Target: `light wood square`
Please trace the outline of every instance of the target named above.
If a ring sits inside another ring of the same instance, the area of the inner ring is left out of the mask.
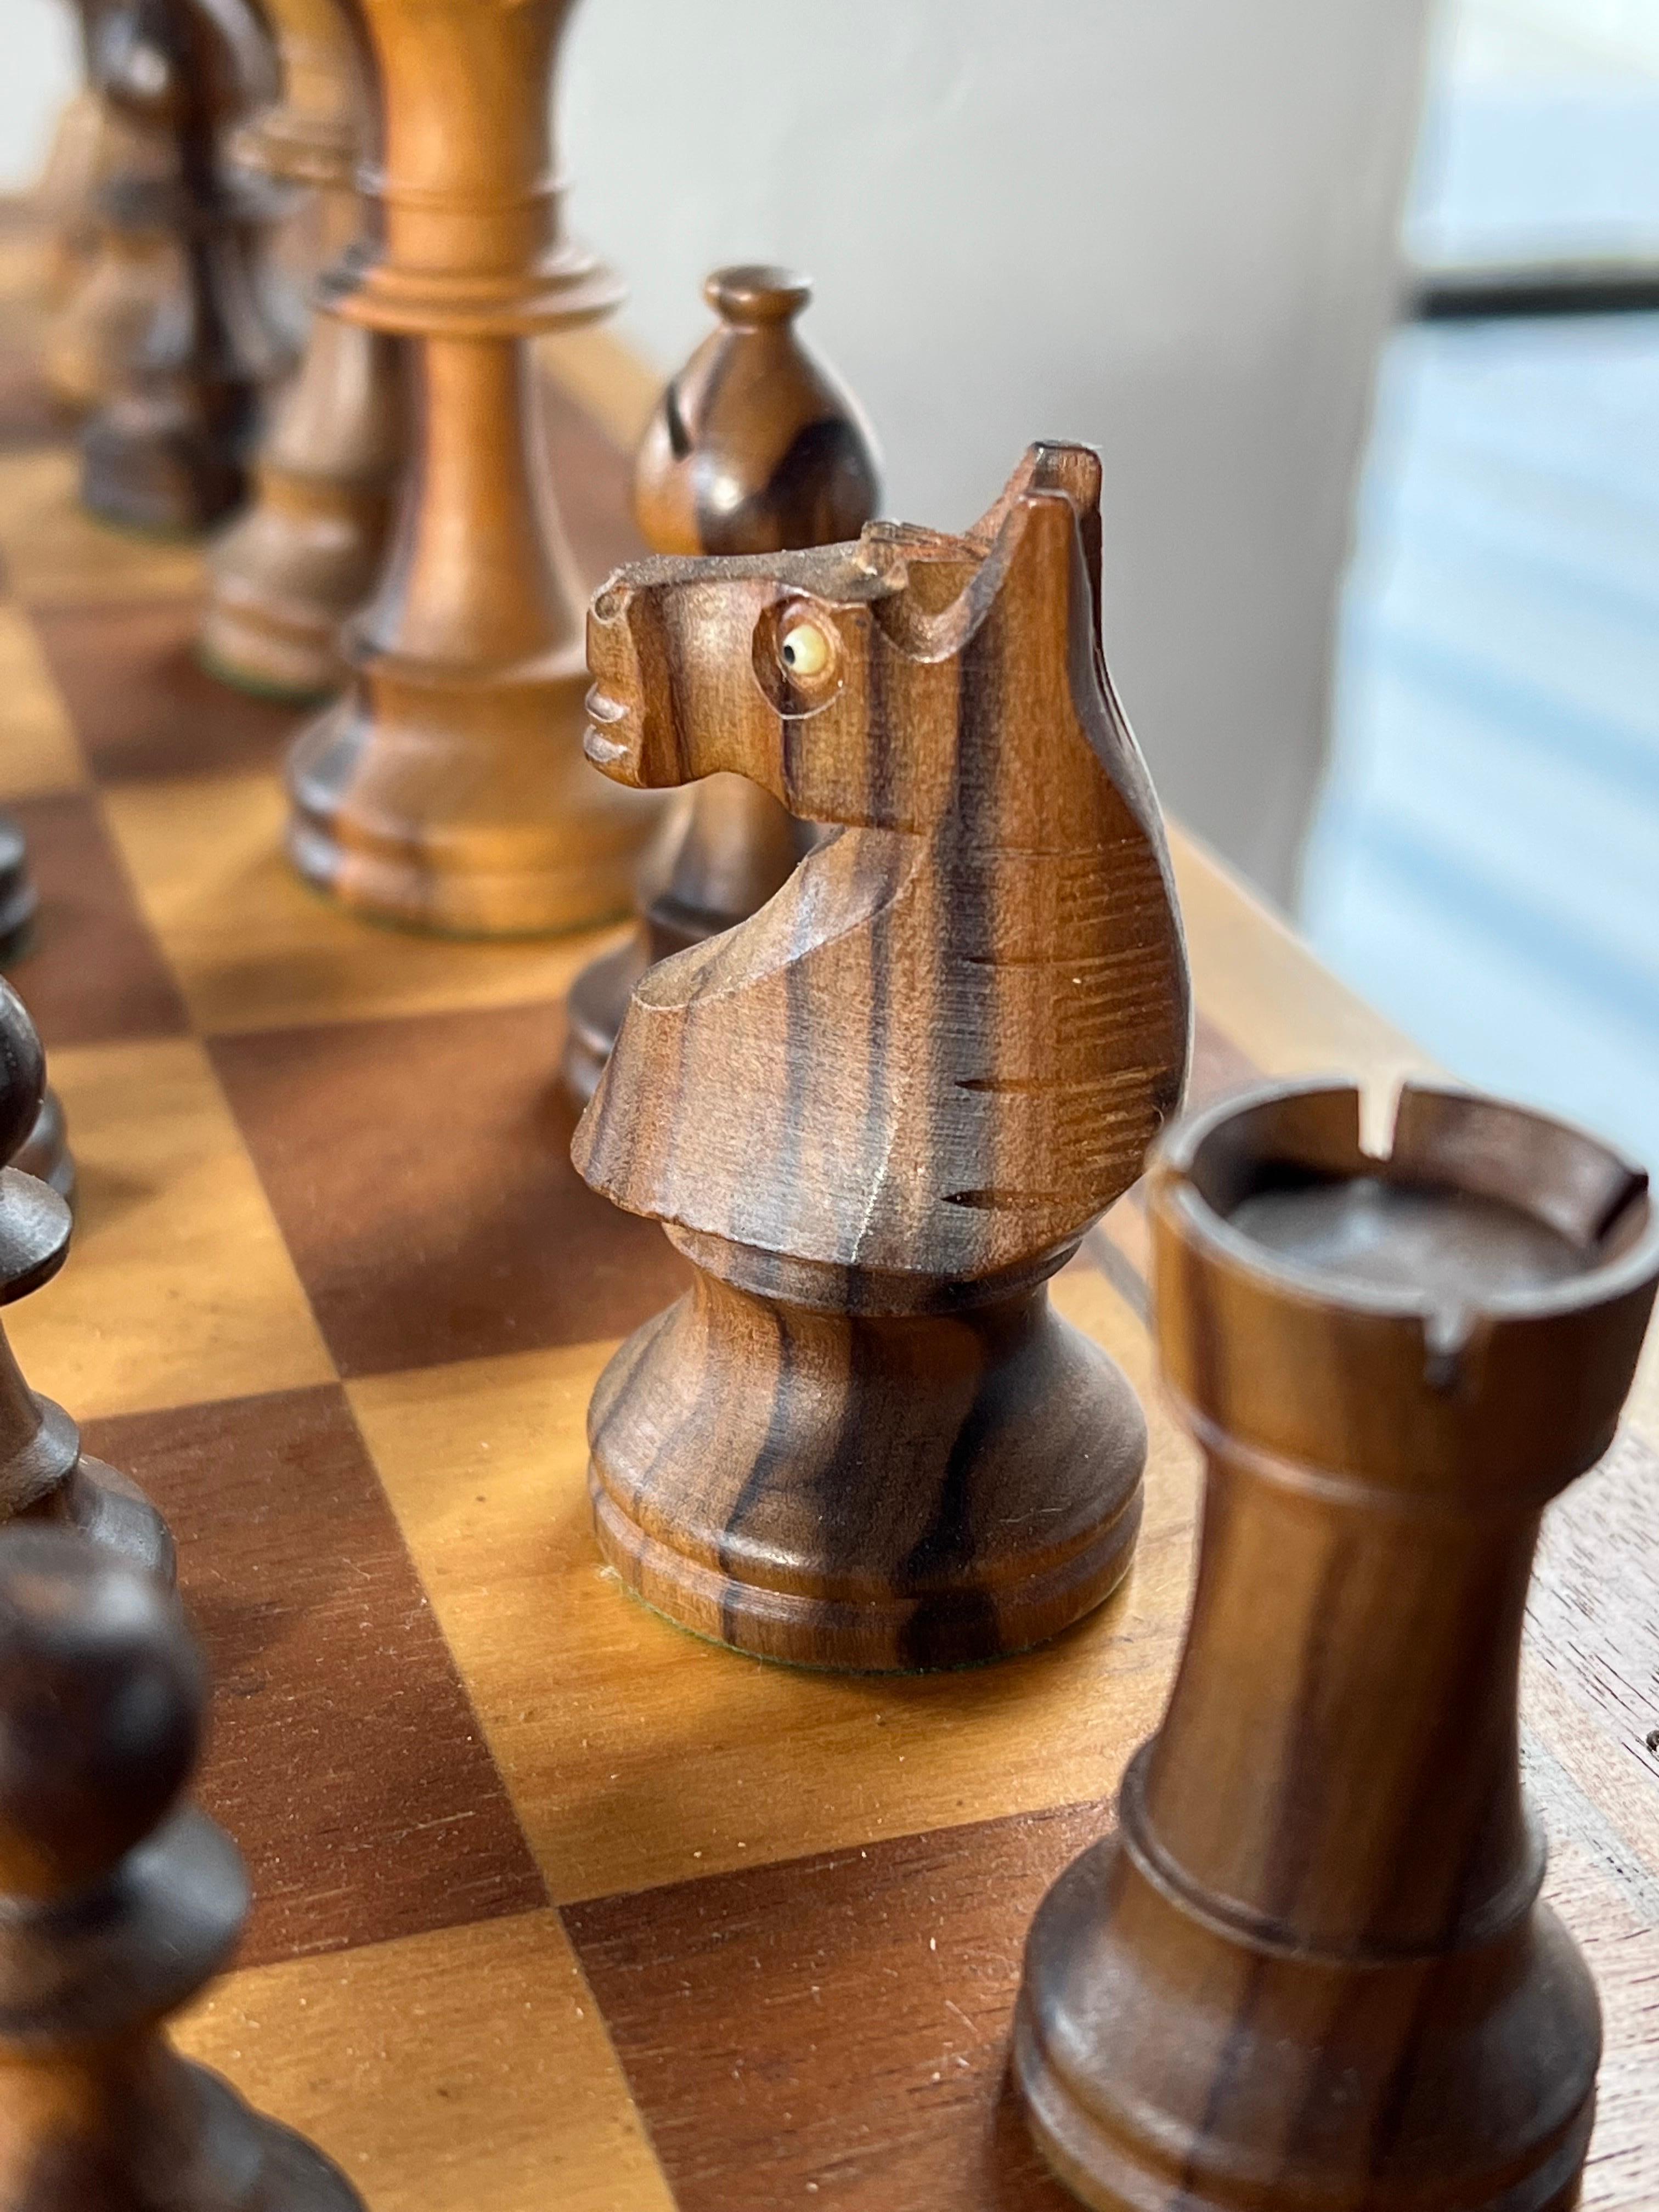
[[[598,2010],[555,1912],[543,1911],[234,1974],[215,1987],[178,2028],[179,2047],[225,2075],[260,2109],[301,2130],[337,2161],[376,2212],[673,2212],[672,2197],[650,2149]]]
[[[0,454],[0,549],[14,593],[27,605],[44,606],[188,596],[201,591],[204,576],[202,551],[193,545],[120,532],[94,520],[78,504],[78,458],[73,448],[49,447]]]
[[[81,1182],[76,1232],[66,1266],[47,1287],[7,1309],[5,1328],[31,1386],[61,1401],[78,1420],[331,1382],[333,1370],[272,1213],[201,1045],[189,1039],[68,1048],[53,1054],[51,1073],[64,1101]]]
[[[0,601],[0,702],[3,702],[3,731],[0,737],[0,798],[16,799],[77,787],[87,781],[87,767],[66,709],[28,620],[15,604]]]
[[[612,1346],[598,1344],[372,1379],[348,1386],[361,1425],[553,1896],[574,1899],[1111,1793],[1129,1751],[1157,1723],[1187,1605],[1195,1461],[1157,1401],[1145,1332],[1115,1291],[1091,1270],[1078,1270],[1055,1284],[1056,1304],[1114,1352],[1146,1402],[1153,1434],[1146,1524],[1128,1583],[1092,1620],[1047,1649],[994,1667],[923,1677],[845,1677],[770,1666],[694,1639],[644,1609],[602,1565],[588,1522],[584,1421],[591,1387]]]
[[[145,915],[161,942],[198,1032],[213,1034],[535,1001],[560,996],[579,969],[616,937],[613,932],[507,944],[439,939],[380,927],[344,912],[305,886],[283,856],[286,802],[278,781],[264,775],[125,785],[104,793],[105,813],[137,885]]]

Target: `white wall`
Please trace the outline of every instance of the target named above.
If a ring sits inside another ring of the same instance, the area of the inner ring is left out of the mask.
[[[820,285],[810,328],[865,401],[886,448],[890,507],[909,520],[960,526],[988,503],[1033,436],[1090,438],[1108,462],[1108,653],[1167,801],[1282,898],[1322,759],[1332,621],[1376,342],[1392,302],[1391,258],[1414,125],[1425,0],[586,0],[568,46],[564,108],[575,223],[623,270],[634,289],[623,326],[665,369],[705,328],[700,277],[719,260],[770,257],[804,264]],[[60,35],[58,0],[4,0],[14,57]],[[51,72],[20,58],[3,96],[21,112]],[[40,135],[36,121],[6,127],[8,167],[27,171]]]

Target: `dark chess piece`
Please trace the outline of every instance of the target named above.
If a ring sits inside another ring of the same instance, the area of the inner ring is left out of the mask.
[[[68,1143],[66,1119],[60,1098],[48,1086],[33,1127],[9,1165],[49,1185],[73,1209],[76,1190],[76,1169]]]
[[[161,2026],[229,1961],[247,1915],[247,1878],[231,1838],[181,1796],[199,1759],[206,1705],[203,1665],[174,1597],[152,1577],[62,1530],[0,1532],[0,2212],[363,2212],[359,2198],[340,2172],[300,2136],[252,2111],[222,2078],[178,2057]]]
[[[143,168],[110,179],[104,190],[112,222],[175,239],[185,278],[160,318],[131,380],[93,416],[82,434],[82,503],[99,517],[143,531],[188,534],[204,530],[243,501],[261,420],[264,388],[289,366],[293,349],[270,287],[261,247],[282,206],[269,185],[234,168],[221,143],[229,126],[278,92],[270,37],[250,0],[118,0],[98,27],[97,82],[111,105],[167,145],[169,162],[161,175]]]
[[[353,674],[340,700],[299,735],[290,757],[289,853],[307,880],[362,915],[438,932],[501,937],[579,927],[624,911],[635,862],[657,820],[656,809],[592,776],[583,760],[582,597],[556,511],[531,337],[608,314],[621,289],[565,232],[550,109],[556,62],[574,0],[353,0],[374,41],[380,157],[374,172],[379,232],[375,245],[323,281],[342,317],[408,339],[412,396],[411,464],[376,593],[346,627],[343,647]]]
[[[0,811],[0,964],[15,958],[27,943],[40,901],[28,866],[25,838],[21,826],[11,815]]]
[[[82,1454],[77,1426],[60,1406],[30,1391],[0,1329],[0,1523],[21,1517],[66,1523],[150,1572],[171,1580],[174,1565],[173,1541],[161,1516],[137,1486],[113,1468]],[[58,1192],[14,1165],[0,1170],[0,1305],[9,1304],[43,1286],[59,1271],[68,1254],[71,1232],[70,1209]],[[0,981],[0,1159],[14,1160],[36,1132],[46,1096],[45,1064],[38,1036],[16,993]]]
[[[780,268],[744,265],[715,271],[704,291],[722,322],[666,389],[641,445],[635,475],[635,513],[652,550],[665,554],[760,554],[854,539],[876,513],[880,494],[872,437],[854,400],[803,345],[794,323],[811,296],[807,280]],[[570,988],[562,1082],[579,1107],[591,1097],[619,1029],[635,981],[648,965],[742,921],[781,887],[813,838],[764,788],[740,775],[714,774],[677,799],[649,848],[637,882],[638,927],[626,943],[585,968]]]
[[[980,1662],[1045,1640],[1101,1602],[1126,1573],[1139,1517],[1146,1427],[1132,1389],[1104,1352],[1053,1313],[1046,1281],[1140,1170],[1146,1148],[1179,1102],[1190,1043],[1188,971],[1163,827],[1145,767],[1108,682],[1099,639],[1099,461],[1084,447],[1034,447],[995,507],[966,537],[878,523],[855,544],[743,559],[653,560],[619,570],[592,603],[590,757],[617,777],[669,787],[722,769],[750,775],[799,817],[833,826],[760,914],[645,972],[572,1150],[585,1179],[629,1210],[658,1219],[698,1270],[693,1291],[627,1341],[600,1378],[590,1410],[591,1489],[601,1547],[627,1586],[686,1626],[758,1655],[830,1668],[927,1668]]]
[[[204,665],[226,681],[273,696],[315,700],[337,690],[345,672],[339,653],[340,625],[369,595],[383,556],[393,491],[406,447],[398,339],[345,321],[325,304],[314,313],[304,358],[258,454],[257,495],[210,553],[209,598],[199,645]],[[341,0],[265,0],[283,60],[283,100],[234,137],[234,153],[245,165],[315,189],[321,261],[331,266],[364,231],[367,214],[356,181],[373,113],[366,68]]]
[[[1655,1299],[1659,1225],[1644,1176],[1595,1139],[1516,1107],[1408,1085],[1387,1158],[1361,1151],[1357,1092],[1308,1083],[1227,1103],[1170,1133],[1150,1173],[1158,1336],[1166,1381],[1208,1461],[1197,1584],[1184,1650],[1162,1726],[1124,1774],[1116,1831],[1064,1873],[1036,1916],[1018,2015],[1014,2063],[1037,2141],[1058,2174],[1090,2207],[1190,2212],[1561,2212],[1576,2202],[1593,2115],[1601,2032],[1595,1986],[1571,1937],[1540,1898],[1546,1850],[1517,1771],[1517,1674],[1523,1617],[1541,1514],[1610,1445]]]

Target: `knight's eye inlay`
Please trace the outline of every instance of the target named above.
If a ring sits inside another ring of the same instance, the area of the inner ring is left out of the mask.
[[[809,680],[822,674],[829,666],[831,656],[830,644],[823,629],[812,622],[797,619],[785,629],[779,649],[783,665],[793,678]]]

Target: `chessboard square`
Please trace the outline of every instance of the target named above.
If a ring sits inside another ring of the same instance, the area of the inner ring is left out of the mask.
[[[636,1325],[678,1293],[688,1273],[654,1224],[622,1216],[580,1182],[568,1158],[571,1119],[553,1091],[562,1018],[556,1008],[534,1005],[214,1039],[210,1049],[332,1354],[342,1373],[356,1376],[591,1339]]]
[[[30,871],[41,902],[25,951],[6,970],[27,1006],[49,1052],[60,1046],[178,1035],[189,1027],[184,1005],[134,899],[131,885],[107,834],[94,794],[88,791],[20,800],[9,808],[25,833]]]
[[[1008,1817],[574,1906],[564,1918],[681,2212],[768,2212],[803,2203],[854,2212],[950,2206],[951,2212],[1075,2212],[1074,2201],[1045,2173],[1006,2076],[1008,2040],[1028,1923],[1046,1888],[1068,1862],[1109,1828],[1106,1808],[1097,1806]]]
[[[303,718],[295,708],[236,690],[206,673],[195,655],[202,608],[194,598],[40,608],[33,623],[95,774],[105,782],[132,778],[169,778],[274,769]]]
[[[0,552],[14,596],[30,607],[200,596],[203,575],[202,554],[195,545],[123,532],[94,520],[78,504],[80,464],[75,449],[52,447],[0,453]]]
[[[200,1034],[211,1035],[553,999],[605,940],[586,936],[499,944],[421,936],[372,926],[304,886],[283,852],[287,802],[276,778],[241,776],[165,783],[130,783],[106,793],[106,813],[135,879],[151,927],[163,945]]]
[[[51,1073],[64,1101],[79,1176],[76,1234],[67,1266],[43,1291],[7,1309],[7,1330],[33,1386],[63,1401],[77,1418],[146,1410],[331,1381],[335,1374],[265,1198],[200,1044],[185,1041],[82,1048],[53,1054]]]
[[[770,1666],[686,1635],[627,1595],[596,1550],[586,1486],[586,1405],[611,1346],[599,1345],[373,1379],[348,1386],[369,1448],[556,1902],[568,1901],[1041,1806],[1096,1798],[1114,1786],[1129,1751],[1157,1723],[1188,1602],[1196,1463],[1152,1396],[1148,1348],[1140,1325],[1103,1279],[1085,1269],[1055,1285],[1056,1305],[1108,1345],[1142,1394],[1154,1431],[1145,1526],[1128,1582],[1091,1620],[1042,1650],[976,1670],[921,1676],[849,1676]]]
[[[5,702],[5,738],[0,752],[0,798],[9,800],[76,788],[88,781],[88,772],[70,716],[30,622],[15,603],[0,600],[0,698]]]
[[[544,1911],[233,1974],[181,2021],[176,2039],[187,2054],[222,2072],[259,2106],[315,2139],[358,2186],[372,2212],[675,2212],[592,1998],[555,1913]]]
[[[210,1662],[216,1725],[199,1790],[204,1803],[234,1833],[250,1866],[257,1902],[242,1955],[251,1962],[368,1942],[526,1910],[544,1895],[471,1707],[340,1389],[332,1386],[100,1421],[87,1427],[87,1448],[138,1480],[167,1517],[179,1547],[181,1593]]]

